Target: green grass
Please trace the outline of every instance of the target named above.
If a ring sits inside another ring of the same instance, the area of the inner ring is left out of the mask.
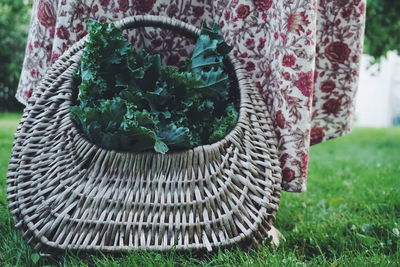
[[[209,266],[376,266],[400,266],[400,219],[400,128],[376,129],[358,128],[347,136],[312,147],[308,188],[308,192],[304,194],[283,193],[280,210],[275,225],[287,239],[276,249],[266,246],[245,252],[237,248],[220,251],[214,254],[198,255],[183,255],[173,251],[165,254],[149,253],[130,253],[123,256],[93,255],[68,255],[59,259],[40,257],[22,240],[19,232],[13,229],[13,223],[6,206],[5,176],[12,143],[12,135],[15,130],[19,114],[0,114],[0,256],[1,266],[40,266],[44,265],[57,266],[165,266],[179,265],[188,266],[200,265]]]

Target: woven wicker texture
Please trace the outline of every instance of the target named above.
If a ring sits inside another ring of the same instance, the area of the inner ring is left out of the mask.
[[[47,73],[25,111],[17,130],[8,172],[8,194],[9,206],[16,223],[16,227],[21,229],[26,239],[39,251],[52,252],[64,249],[113,251],[132,250],[204,249],[211,250],[216,247],[231,245],[236,243],[257,244],[266,238],[278,208],[281,186],[281,181],[276,138],[265,104],[257,91],[249,82],[244,72],[234,58],[230,58],[241,97],[239,121],[233,130],[220,142],[180,152],[173,152],[163,155],[152,152],[136,153],[124,153],[104,150],[86,140],[70,119],[70,107],[73,103],[73,73],[78,67],[85,37],[58,59]],[[117,26],[124,29],[148,26],[167,28],[195,39],[199,33],[199,29],[180,21],[163,17],[145,15],[130,17],[118,22]]]

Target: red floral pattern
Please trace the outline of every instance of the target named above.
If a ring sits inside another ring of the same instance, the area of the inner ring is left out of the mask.
[[[156,1],[157,0],[134,0],[134,8],[135,8],[140,12],[145,13],[151,11]]]
[[[200,6],[196,6],[194,7],[193,8],[193,13],[195,17],[201,17],[204,13],[205,12],[204,7]]]
[[[347,44],[344,43],[340,41],[336,41],[338,42],[333,42],[328,45],[325,50],[325,54],[328,59],[333,62],[342,63],[344,63],[348,58],[351,52],[351,51]]]
[[[336,116],[340,110],[341,106],[341,101],[342,100],[333,98],[328,100],[323,104],[323,106],[322,107],[325,113],[326,112],[328,114],[332,114]]]
[[[67,28],[63,26],[60,26],[57,30],[57,37],[64,40],[68,40],[70,36],[70,34]]]
[[[272,7],[273,1],[274,0],[254,0],[254,4],[257,8],[258,10],[263,11],[267,11]]]
[[[237,57],[264,98],[275,124],[278,138],[284,190],[288,191],[301,192],[306,190],[306,182],[309,146],[347,133],[351,128],[355,94],[358,80],[359,60],[362,49],[365,5],[365,0],[297,0],[293,1],[283,0],[120,0],[113,1],[106,0],[40,0],[34,1],[33,14],[27,48],[17,96],[23,104],[30,97],[38,82],[48,67],[70,46],[86,34],[86,20],[93,19],[102,21],[109,20],[117,20],[127,16],[138,14],[157,14],[176,18],[200,27],[202,21],[216,21],[220,23],[225,39],[234,46],[233,54]],[[128,37],[135,46],[162,53],[167,64],[177,65],[192,52],[193,42],[163,29],[143,28],[129,32]]]
[[[282,176],[285,181],[290,182],[294,180],[295,178],[295,172],[291,169],[287,167],[286,167],[284,168],[283,168],[282,172]]]
[[[128,11],[129,7],[129,0],[118,0],[118,5],[119,11],[125,12]]]
[[[298,75],[298,79],[295,83],[295,86],[301,91],[304,96],[309,97],[310,97],[313,89],[313,74],[311,71],[307,73],[299,73]]]
[[[291,14],[290,14],[288,18],[287,24],[287,28],[289,32],[295,32],[298,34],[305,31],[304,29],[310,22],[308,19],[308,17],[305,12],[295,12]]]
[[[329,93],[333,91],[336,87],[336,86],[335,82],[331,80],[326,80],[328,81],[324,81],[321,85],[320,90],[325,93]]]
[[[292,55],[286,55],[283,57],[282,64],[283,66],[287,67],[291,67],[295,64],[295,60],[296,60],[294,56]]]
[[[54,8],[52,4],[47,0],[40,0],[38,5],[37,16],[38,20],[43,26],[48,27],[52,27],[55,25],[56,21],[56,16]]]
[[[104,7],[106,7],[110,4],[110,0],[99,0],[100,5]]]
[[[311,129],[311,133],[310,140],[311,145],[317,144],[323,141],[325,135],[324,130],[323,128],[319,127],[315,127]]]
[[[248,5],[240,4],[236,10],[237,16],[238,18],[243,19],[247,17],[250,13],[250,9]]]
[[[281,110],[278,110],[275,115],[276,124],[277,124],[279,128],[283,129],[285,126],[285,121],[286,121],[284,116]]]

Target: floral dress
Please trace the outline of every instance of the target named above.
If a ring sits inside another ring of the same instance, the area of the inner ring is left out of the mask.
[[[234,46],[233,54],[241,63],[247,71],[255,86],[261,93],[272,116],[278,137],[284,190],[292,192],[302,192],[306,190],[306,182],[309,154],[309,146],[348,133],[351,129],[354,111],[354,102],[359,75],[360,57],[362,50],[365,19],[365,0],[153,0],[34,0],[30,31],[22,73],[16,97],[22,103],[26,103],[46,70],[64,51],[86,34],[86,23],[88,19],[103,21],[115,21],[130,15],[145,14],[161,15],[176,18],[199,27],[203,21],[216,21],[221,25],[223,34],[227,42]],[[126,35],[135,46],[160,52],[168,65],[177,65],[184,58],[190,55],[193,48],[193,42],[166,30],[149,28],[126,31]]]

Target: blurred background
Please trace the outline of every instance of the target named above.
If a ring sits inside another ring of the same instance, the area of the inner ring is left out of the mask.
[[[386,127],[400,125],[400,55],[400,17],[398,13],[400,6],[400,0],[367,0],[367,19],[364,54],[362,61],[359,87],[356,104],[355,126]],[[0,0],[0,48],[0,95],[0,112],[8,111],[12,112],[21,111],[22,107],[14,97],[19,79],[26,42],[30,18],[31,0]]]
[[[0,112],[5,111],[21,111],[23,106],[16,100],[14,96],[18,85],[21,68],[26,45],[28,31],[29,29],[30,13],[32,2],[28,0],[0,0],[0,82]]]

